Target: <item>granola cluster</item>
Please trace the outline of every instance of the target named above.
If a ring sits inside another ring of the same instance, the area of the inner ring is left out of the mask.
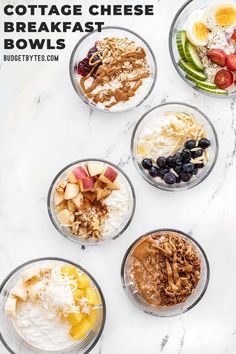
[[[184,302],[189,297],[196,287],[200,279],[201,263],[196,250],[180,234],[173,232],[159,232],[147,236],[136,246],[132,252],[131,259],[131,269],[132,277],[138,292],[147,302],[153,306],[172,306]]]
[[[145,50],[133,41],[127,38],[104,38],[103,40],[96,42],[94,53],[89,58],[89,64],[90,70],[88,74],[80,79],[80,84],[82,89],[87,98],[93,101],[95,104],[100,103],[104,103],[106,108],[110,108],[120,102],[125,102],[135,95],[137,90],[143,83],[143,79],[150,77],[150,71],[146,56]]]

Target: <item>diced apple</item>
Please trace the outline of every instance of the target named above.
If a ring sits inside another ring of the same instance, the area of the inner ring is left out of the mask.
[[[98,201],[104,199],[109,195],[111,194],[111,190],[110,190],[106,188],[104,189],[99,189],[96,191],[97,195],[96,197]]]
[[[16,316],[16,311],[17,299],[13,297],[9,296],[6,302],[5,307],[5,313],[9,316],[13,317],[14,319]]]
[[[96,321],[97,315],[97,311],[96,309],[92,309],[90,312],[90,313],[87,317],[87,319],[90,323],[92,327],[93,327]]]
[[[19,284],[11,290],[11,295],[15,297],[21,301],[25,302],[26,301],[28,296],[27,294],[27,290],[25,286],[24,287],[23,283],[21,283]]]
[[[86,287],[85,295],[88,300],[88,304],[92,305],[96,305],[100,304],[100,300],[97,292],[95,288],[89,287],[87,289]]]
[[[69,210],[67,209],[65,209],[63,210],[57,214],[57,217],[60,224],[64,226],[71,225],[72,221],[73,222],[72,218],[73,216]]]
[[[89,177],[87,177],[85,178],[80,180],[79,183],[81,192],[83,192],[90,191],[94,189],[94,179]]]
[[[91,192],[85,192],[84,195],[84,197],[91,201],[92,203],[96,198],[96,194]]]
[[[111,182],[107,183],[107,188],[111,190],[119,190],[120,189],[120,185],[119,185],[118,181],[113,181],[115,182]]]
[[[99,180],[102,181],[102,182],[108,184],[106,183],[114,182],[118,175],[118,174],[114,169],[109,166],[108,166],[99,177]]]
[[[80,209],[81,206],[83,202],[83,195],[82,193],[78,193],[77,196],[72,199],[73,203],[74,203],[77,210]]]
[[[60,203],[61,204],[55,207],[55,212],[58,213],[63,210],[67,208],[67,201],[66,200],[62,200],[64,201]]]
[[[56,190],[54,196],[54,202],[57,207],[64,199],[64,194],[62,193],[59,194]]]
[[[102,183],[98,178],[95,182],[94,187],[96,189],[104,189],[105,185],[106,184]]]
[[[74,175],[77,179],[78,180],[88,177],[88,171],[86,167],[87,166],[79,166],[73,170],[73,173]]]
[[[79,288],[83,289],[87,289],[85,288],[89,287],[90,283],[90,279],[84,274],[81,274],[78,282],[79,286]]]
[[[67,319],[70,323],[72,326],[76,326],[83,320],[84,316],[82,313],[70,313],[67,318]]]
[[[41,290],[45,288],[45,286],[43,282],[44,281],[39,281],[41,282],[38,282],[28,287],[28,294],[29,298],[33,301],[36,301],[38,299],[38,295]]]
[[[66,187],[65,193],[64,195],[64,199],[67,200],[72,199],[77,196],[77,195],[79,192],[79,186],[76,184],[68,183]]]
[[[68,176],[68,180],[70,183],[74,183],[74,184],[78,182],[78,180],[72,171],[71,171]]]
[[[87,319],[83,319],[77,326],[72,326],[70,333],[73,339],[78,340],[85,338],[86,334],[88,333],[91,328],[91,324],[90,323]]]
[[[91,177],[98,175],[102,173],[104,168],[104,164],[99,162],[89,162],[88,165],[88,170]]]

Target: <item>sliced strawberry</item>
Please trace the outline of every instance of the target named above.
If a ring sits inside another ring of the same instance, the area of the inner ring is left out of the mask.
[[[219,49],[213,49],[207,52],[207,54],[208,58],[213,62],[223,67],[224,67],[226,62],[227,56],[223,50]]]

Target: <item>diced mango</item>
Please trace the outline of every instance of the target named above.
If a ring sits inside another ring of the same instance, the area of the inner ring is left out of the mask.
[[[93,309],[92,311],[91,309],[89,316],[88,314],[87,319],[90,323],[92,327],[94,326],[97,316],[97,310]]]
[[[67,318],[67,319],[70,323],[72,326],[76,326],[83,320],[84,316],[82,313],[70,313]]]
[[[80,289],[77,289],[75,292],[74,297],[75,301],[79,301],[80,299],[84,297],[84,291]]]
[[[61,274],[64,275],[72,277],[76,279],[78,278],[78,271],[76,267],[72,265],[65,265],[61,267]]]
[[[85,288],[89,287],[90,283],[90,279],[84,274],[81,274],[81,275],[78,282],[79,288],[83,289],[87,289]]]
[[[83,319],[77,326],[72,326],[72,327],[70,331],[70,335],[71,335],[73,339],[78,340],[85,338],[86,335],[91,328],[92,327],[90,323],[87,319]]]
[[[88,287],[86,290],[85,295],[88,300],[88,303],[92,305],[96,305],[100,304],[100,300],[97,292],[95,288]]]

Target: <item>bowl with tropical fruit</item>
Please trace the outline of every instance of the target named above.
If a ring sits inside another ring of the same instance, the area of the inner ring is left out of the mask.
[[[235,2],[228,0],[217,0],[197,1],[189,0],[178,11],[172,23],[169,36],[169,48],[172,61],[177,71],[186,82],[196,90],[208,95],[216,97],[234,97],[236,94],[236,86],[235,82],[236,78],[236,6]]]
[[[1,313],[0,326],[1,340],[10,353],[16,354],[22,351],[26,354],[40,353],[71,354],[82,354],[89,353],[99,339],[104,328],[106,313],[105,301],[100,288],[95,280],[88,272],[78,265],[70,261],[58,258],[43,258],[32,260],[18,267],[8,275],[1,285],[0,292],[0,309]]]

